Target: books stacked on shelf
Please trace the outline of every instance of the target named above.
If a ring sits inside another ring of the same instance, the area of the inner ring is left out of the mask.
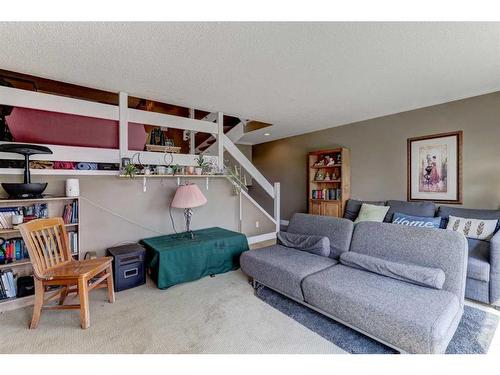
[[[29,255],[26,247],[24,242],[22,238],[12,238],[0,241],[0,264],[4,264],[25,259],[29,259]]]
[[[325,200],[340,200],[341,198],[341,189],[339,188],[328,188],[330,189],[312,190],[312,199]]]
[[[7,270],[0,272],[0,300],[9,298],[13,298],[16,297],[16,284],[14,278],[14,276],[12,270]]]
[[[12,229],[13,227],[12,220],[12,216],[14,215],[18,215],[22,214],[22,207],[0,207],[0,229]]]
[[[0,207],[0,229],[14,229],[12,222],[12,215],[23,215],[23,222],[27,222],[34,219],[43,218],[48,218],[48,207],[47,203],[37,203],[29,206],[17,207]]]
[[[69,247],[72,255],[77,255],[78,253],[78,233],[76,232],[68,232]]]
[[[62,216],[65,224],[74,224],[78,223],[78,203],[76,200],[71,203],[66,204],[64,207]]]
[[[30,206],[27,206],[23,207],[24,222],[27,222],[34,219],[47,218],[49,217],[48,208],[48,204],[46,203],[37,203]]]

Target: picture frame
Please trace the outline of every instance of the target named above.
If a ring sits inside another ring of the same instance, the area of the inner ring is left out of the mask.
[[[462,153],[463,131],[455,131],[453,132],[443,133],[411,138],[407,139],[407,201],[432,201],[437,203],[456,204],[462,204]]]

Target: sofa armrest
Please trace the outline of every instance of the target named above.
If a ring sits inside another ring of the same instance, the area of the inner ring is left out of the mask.
[[[490,262],[490,303],[497,306],[500,306],[500,230],[490,239],[490,250],[489,254]]]

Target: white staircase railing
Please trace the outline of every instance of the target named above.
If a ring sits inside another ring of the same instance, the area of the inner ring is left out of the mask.
[[[199,120],[192,118],[195,111],[191,111],[191,118],[176,116],[160,113],[128,108],[128,93],[119,92],[119,105],[104,104],[56,95],[0,86],[0,105],[7,105],[96,118],[117,121],[119,125],[119,149],[103,149],[55,145],[48,145],[53,151],[53,155],[35,155],[31,160],[52,160],[67,161],[84,160],[90,162],[120,163],[122,157],[132,157],[137,151],[129,150],[128,133],[129,122],[187,130],[191,132],[191,137],[197,132],[209,133],[217,139],[217,143],[210,147],[213,151],[218,150],[212,158],[216,161],[220,170],[223,171],[223,155],[225,150],[233,157],[252,178],[252,182],[257,182],[274,201],[274,211],[272,216],[268,213],[242,188],[243,195],[260,210],[275,226],[275,231],[248,239],[250,243],[275,237],[280,228],[280,183],[271,184],[234,144],[243,134],[244,124],[243,120],[225,135],[223,129],[223,112],[214,112]],[[159,165],[164,164],[163,154],[154,152],[139,151],[142,163],[153,165]],[[188,165],[195,165],[195,154],[172,154],[173,164]],[[6,153],[0,153],[0,159],[20,159],[21,155]],[[1,173],[5,173],[5,168]]]
[[[242,194],[270,220],[275,224],[275,231],[267,234],[269,238],[265,238],[268,239],[275,238],[276,234],[280,229],[280,183],[275,183],[272,185],[252,163],[236,146],[227,135],[223,134],[222,137],[222,141],[224,148],[241,166],[252,178],[252,182],[257,182],[270,197],[274,202],[273,217],[243,189],[241,190]],[[261,236],[257,236],[259,240],[263,240]],[[241,207],[240,210],[240,220],[241,216]]]

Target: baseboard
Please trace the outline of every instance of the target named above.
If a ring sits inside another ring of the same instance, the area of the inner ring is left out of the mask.
[[[276,237],[276,233],[274,232],[270,232],[272,233],[268,233],[254,236],[248,237],[247,236],[248,244],[251,245],[256,243],[263,242],[269,240],[275,239]]]

